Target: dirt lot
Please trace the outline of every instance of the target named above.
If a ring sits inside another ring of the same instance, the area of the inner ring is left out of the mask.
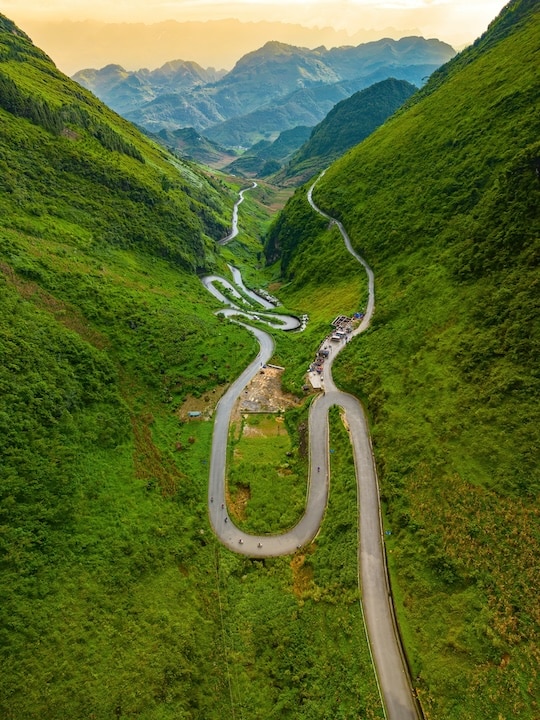
[[[261,369],[244,390],[235,407],[232,420],[233,422],[239,419],[241,414],[248,413],[276,413],[300,405],[300,400],[294,396],[283,392],[281,382],[282,370],[267,367]]]
[[[240,420],[241,414],[258,412],[276,413],[299,405],[301,401],[294,396],[282,391],[281,382],[282,370],[276,368],[264,367],[256,375],[243,392],[237,403],[233,412],[232,422]],[[201,412],[200,418],[193,418],[194,422],[202,419],[207,420],[211,418],[218,400],[228,387],[221,386],[199,398],[188,397],[177,413],[180,420],[190,420],[188,412]]]
[[[198,398],[189,395],[177,412],[178,418],[183,421],[191,420],[195,421],[204,420],[209,420],[212,416],[219,399],[227,389],[228,385],[222,385],[215,388],[202,396]],[[189,418],[188,412],[201,412],[200,418]]]

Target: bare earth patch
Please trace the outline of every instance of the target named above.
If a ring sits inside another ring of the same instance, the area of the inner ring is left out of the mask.
[[[287,429],[284,424],[284,418],[280,415],[272,414],[262,415],[245,413],[243,416],[244,421],[242,431],[242,437],[262,437],[267,438],[288,435]]]
[[[267,367],[261,369],[244,390],[233,411],[231,422],[240,424],[242,414],[249,413],[275,413],[282,412],[289,408],[297,406],[302,402],[292,394],[283,392],[281,384],[282,369]],[[183,421],[202,420],[207,420],[211,419],[218,401],[229,385],[221,385],[199,397],[188,396],[177,412],[178,418]],[[188,413],[201,413],[194,417]],[[258,434],[254,428],[252,434]]]
[[[283,370],[266,366],[262,368],[247,386],[240,397],[233,411],[232,422],[240,422],[242,413],[274,413],[283,412],[288,409],[300,405],[301,401],[293,395],[283,391],[281,381]]]
[[[244,437],[263,437],[267,434],[261,429],[257,427],[245,424],[243,428],[243,433],[242,433]]]
[[[311,567],[305,565],[306,554],[304,552],[295,554],[291,560],[290,564],[293,575],[293,591],[296,597],[300,599],[306,596],[311,588],[313,579],[313,571]]]
[[[246,508],[251,496],[250,487],[241,485],[237,487],[234,496],[230,492],[228,485],[226,489],[226,504],[232,518],[237,521],[242,521],[246,519]]]
[[[176,413],[179,419],[184,421],[189,420],[208,420],[212,417],[217,403],[228,387],[228,383],[217,387],[197,398],[193,396],[189,395]],[[202,414],[198,417],[192,418],[189,415],[190,412],[198,412]]]

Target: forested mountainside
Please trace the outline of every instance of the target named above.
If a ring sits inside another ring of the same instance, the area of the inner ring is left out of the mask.
[[[219,79],[188,88],[185,81],[194,81],[193,67],[186,74],[186,63],[179,61],[169,64],[169,72],[154,74],[126,72],[114,65],[100,71],[84,70],[73,76],[125,117],[152,132],[192,127],[225,147],[249,147],[260,140],[275,139],[280,132],[301,125],[314,125],[322,120],[334,104],[362,88],[389,77],[396,77],[420,85],[423,79],[456,53],[450,46],[438,40],[411,37],[398,40],[385,39],[350,47],[308,49],[277,42],[268,42],[262,47],[241,57],[232,70]],[[179,78],[175,89],[175,69],[177,65]],[[201,78],[203,71],[196,69]]]
[[[31,44],[25,36],[8,30],[9,24],[3,20],[0,77],[1,90],[0,100],[3,122],[3,164],[1,178],[3,185],[3,223],[17,229],[42,231],[42,227],[66,222],[82,227],[95,244],[144,249],[151,254],[173,260],[186,268],[193,269],[205,265],[212,242],[222,236],[225,229],[223,192],[204,177],[148,142],[128,123],[122,120],[74,82],[66,82],[66,78],[56,70],[48,58]]]
[[[538,68],[540,64],[540,7],[534,0],[513,0],[475,44],[440,69],[407,107],[331,167],[315,188],[314,199],[321,208],[344,223],[354,246],[372,266],[376,280],[376,317],[368,334],[350,344],[334,367],[338,383],[363,397],[370,415],[382,493],[388,558],[400,624],[417,690],[427,718],[442,719],[493,717],[529,720],[539,715],[538,650],[540,646],[539,584],[540,573],[539,360],[540,138]],[[344,261],[338,229],[314,215],[300,189],[273,226],[265,245],[269,261],[280,259],[288,299],[308,294],[324,297],[337,284],[358,282],[356,264]]]
[[[190,429],[180,427],[174,409],[190,392],[201,396],[236,377],[255,352],[254,344],[241,328],[227,327],[212,314],[216,306],[194,272],[215,263],[214,242],[228,231],[233,197],[225,187],[166,153],[55,68],[52,62],[8,19],[0,15],[0,607],[0,714],[3,718],[132,717],[168,706],[172,714],[159,717],[188,717],[189,708],[197,707],[201,717],[223,717],[221,694],[222,673],[214,669],[216,608],[207,601],[215,587],[215,551],[199,533],[206,522],[204,465],[198,449],[189,443]],[[235,349],[223,360],[223,343],[230,341]],[[215,698],[204,678],[211,677]]]
[[[242,176],[265,177],[275,173],[310,137],[312,128],[308,126],[298,126],[290,130],[283,131],[273,142],[262,140],[258,142],[225,168],[229,172]]]
[[[184,159],[191,160],[197,163],[216,168],[221,167],[230,162],[232,158],[237,157],[232,152],[205,137],[201,135],[193,128],[181,128],[173,131],[162,130],[155,135],[147,131],[143,131],[151,138],[164,145],[170,150]]]
[[[404,80],[388,78],[365,89],[338,103],[328,114],[325,119],[314,128],[309,139],[293,156],[285,168],[273,177],[276,182],[286,184],[301,184],[318,171],[322,170],[352,147],[362,141],[400,107],[418,88]]]

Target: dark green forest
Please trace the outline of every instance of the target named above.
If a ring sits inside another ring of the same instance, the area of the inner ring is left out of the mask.
[[[370,331],[341,354],[333,372],[338,384],[364,399],[371,421],[388,537],[387,550],[400,623],[415,683],[427,718],[536,718],[540,709],[537,676],[540,629],[537,598],[540,573],[539,358],[540,143],[538,67],[540,20],[538,5],[528,0],[511,2],[480,40],[435,73],[425,87],[383,127],[332,166],[314,189],[315,202],[345,224],[354,245],[375,270],[377,311]],[[342,261],[334,262],[340,235],[312,213],[301,188],[272,226],[265,248],[270,262],[279,257],[290,301],[317,286],[319,293],[331,293],[334,284],[353,277]]]

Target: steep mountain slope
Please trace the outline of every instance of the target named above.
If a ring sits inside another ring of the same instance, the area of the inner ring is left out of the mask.
[[[212,167],[217,168],[222,167],[230,162],[234,156],[231,152],[198,133],[194,128],[181,128],[173,131],[161,130],[154,138],[184,158]]]
[[[202,458],[189,442],[191,428],[181,428],[174,409],[192,392],[200,396],[231,380],[254,354],[253,342],[241,328],[228,327],[212,314],[215,307],[194,272],[215,262],[215,242],[228,228],[233,199],[222,185],[167,154],[60,72],[12,22],[0,15],[0,597],[0,715],[4,718],[99,718],[141,715],[178,718],[195,712],[206,717],[224,717],[221,671],[214,669],[217,614],[206,602],[215,589],[215,549],[202,542],[200,527],[206,523]],[[223,363],[223,341],[235,347]]]
[[[385,509],[386,540],[397,609],[415,683],[428,719],[499,717],[528,720],[539,715],[540,689],[537,680],[540,621],[537,602],[540,552],[539,400],[538,353],[539,348],[538,265],[540,234],[539,54],[540,42],[540,7],[531,0],[513,0],[477,43],[438,71],[408,109],[402,111],[331,167],[314,191],[316,203],[345,224],[354,245],[375,270],[377,298],[376,319],[369,334],[342,353],[334,375],[343,386],[364,397],[369,411]],[[357,272],[345,263],[337,231],[315,217],[305,201],[305,190],[296,194],[268,237],[268,259],[280,256],[289,299],[298,303],[303,296],[330,298],[336,286],[358,283]]]
[[[247,112],[259,106],[262,92],[266,95],[267,100],[286,95],[299,87],[322,83],[330,84],[342,79],[325,61],[325,48],[313,50],[293,46],[271,40],[261,48],[240,58],[233,69],[219,83],[219,96],[225,94],[229,97],[231,93],[244,103],[242,110]]]
[[[28,39],[3,29],[0,107],[2,111],[4,152],[1,179],[4,191],[2,197],[4,225],[39,231],[46,222],[72,222],[91,235],[92,241],[142,249],[194,269],[205,264],[207,250],[211,247],[210,236],[218,240],[226,226],[220,216],[224,211],[223,199],[204,177],[196,175],[188,166],[177,163],[157,146],[152,146],[131,126],[117,117],[74,83],[65,84],[65,77],[54,68],[46,56],[29,43]],[[43,77],[56,80],[42,91]],[[13,135],[18,138],[18,145],[13,143]],[[132,218],[125,219],[128,208]],[[49,174],[54,174],[55,181],[51,182]]]
[[[276,133],[296,127],[299,123],[313,127],[323,120],[337,103],[349,97],[354,93],[388,77],[390,72],[386,66],[377,71],[353,80],[345,80],[329,85],[320,85],[299,89],[283,98],[275,100],[248,114],[220,122],[204,130],[206,136],[216,141],[229,146],[245,146],[263,139],[275,138]],[[396,78],[414,84],[418,87],[422,85],[433,70],[433,66],[415,65],[393,68],[392,73]]]
[[[104,102],[121,114],[125,114],[139,106],[154,99],[159,95],[187,90],[219,80],[226,73],[212,68],[206,69],[194,62],[176,60],[168,62],[156,70],[141,69],[136,71],[127,71],[119,65],[108,65],[101,69],[88,69],[79,71],[73,76],[74,80],[94,93]]]
[[[126,102],[133,102],[137,88],[130,81],[128,98],[123,83],[117,86],[120,97],[115,99],[108,72],[103,77],[95,71],[82,71],[76,75],[86,84],[88,77],[94,92],[129,119],[153,132],[192,126],[200,133],[222,123],[261,111],[273,121],[267,121],[265,131],[276,137],[280,131],[302,124],[317,124],[335,103],[362,88],[391,76],[417,83],[454,55],[451,47],[439,41],[420,38],[405,38],[397,41],[387,39],[354,47],[305,49],[277,42],[266,43],[263,47],[242,57],[231,71],[217,81],[189,90],[180,86],[175,90],[170,85],[153,87],[154,99],[148,101],[147,76],[140,85],[141,99],[136,108],[125,112]],[[263,138],[263,134],[240,142],[229,127],[217,128],[211,139],[230,146],[242,144],[246,147]],[[326,87],[333,87],[330,103],[315,111],[310,120],[305,119],[310,105],[323,101],[323,95],[311,96],[310,92],[323,93]],[[255,132],[257,118],[250,118],[250,131]],[[343,81],[354,82],[354,87],[349,89]],[[278,108],[281,102],[287,102],[286,110]],[[293,95],[308,90],[306,97]]]
[[[335,105],[323,121],[313,129],[305,126],[283,131],[274,142],[260,141],[227,167],[230,171],[249,176],[272,176],[272,182],[282,185],[298,185],[330,163],[368,135],[394,112],[418,89],[406,81],[390,78],[357,93]],[[209,134],[220,135],[221,129],[229,125],[237,138],[250,137],[251,133],[248,122],[252,121],[253,130],[258,134],[274,121],[272,110],[261,110],[245,118],[227,122],[210,130]],[[318,95],[317,116],[324,106],[321,92],[304,90],[303,94]],[[341,83],[331,88],[345,85]],[[299,93],[294,94],[295,101]]]
[[[249,149],[239,158],[226,167],[227,171],[244,176],[255,176],[264,177],[276,172],[310,136],[312,128],[304,126],[299,126],[290,130],[283,131],[274,142],[261,141]]]
[[[400,107],[418,88],[405,81],[389,78],[353,95],[335,106],[321,123],[313,129],[311,136],[292,158],[286,168],[276,176],[276,182],[299,184],[328,165],[352,147],[362,141]]]

